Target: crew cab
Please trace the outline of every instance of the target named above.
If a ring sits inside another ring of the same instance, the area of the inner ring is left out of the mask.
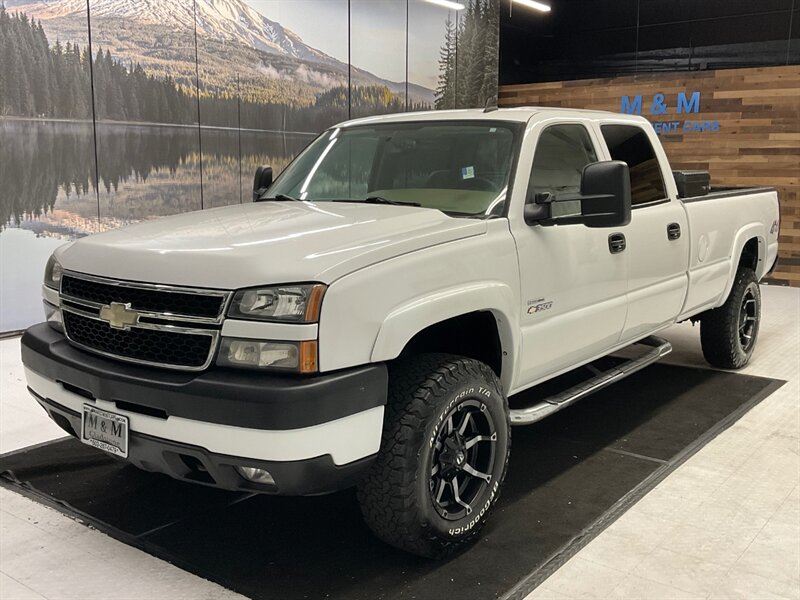
[[[365,521],[380,538],[408,551],[430,557],[446,556],[474,539],[501,491],[510,449],[510,425],[530,424],[653,362],[671,349],[656,333],[681,320],[699,320],[703,353],[712,366],[742,368],[754,352],[760,321],[759,281],[773,267],[778,253],[779,208],[774,189],[709,188],[707,173],[673,173],[652,126],[639,116],[564,109],[528,108],[425,112],[359,119],[323,131],[274,181],[268,166],[256,172],[253,203],[176,215],[81,239],[57,249],[47,265],[43,289],[46,322],[29,328],[21,340],[29,391],[55,422],[78,439],[150,471],[221,488],[287,495],[323,494],[355,485]],[[534,405],[509,407],[508,397],[632,345],[626,360]]]

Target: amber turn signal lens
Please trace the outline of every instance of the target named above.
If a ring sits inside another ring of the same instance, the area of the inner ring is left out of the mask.
[[[318,344],[316,340],[312,341],[306,341],[300,342],[298,346],[299,354],[299,362],[298,369],[300,373],[316,373],[318,370],[318,366],[317,362],[318,358]]]
[[[327,286],[321,284],[317,284],[312,287],[306,303],[305,322],[317,322],[319,319],[321,308],[322,300],[326,290]]]

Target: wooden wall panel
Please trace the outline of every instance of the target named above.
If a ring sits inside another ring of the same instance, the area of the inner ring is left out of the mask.
[[[683,121],[719,121],[719,131],[662,133],[660,137],[674,169],[709,169],[714,185],[771,185],[778,189],[781,207],[780,260],[771,282],[800,287],[800,65],[723,70],[689,73],[645,74],[615,78],[502,86],[499,93],[499,106],[555,106],[620,111],[622,96],[642,95],[642,114],[652,122]],[[683,91],[690,98],[693,91],[701,92],[700,111],[696,114],[676,114],[677,95]],[[650,115],[651,100],[656,93],[663,93],[670,109],[668,115]]]

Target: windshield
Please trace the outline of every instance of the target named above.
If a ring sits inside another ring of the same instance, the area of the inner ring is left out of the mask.
[[[502,215],[516,145],[514,123],[480,123],[473,121],[438,121],[365,125],[326,131],[303,151],[280,176],[267,192],[266,199],[282,196],[307,201],[364,201],[418,205],[456,215]]]

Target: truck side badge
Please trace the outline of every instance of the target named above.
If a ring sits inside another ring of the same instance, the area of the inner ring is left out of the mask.
[[[529,305],[527,311],[528,314],[533,314],[548,310],[553,307],[553,301],[544,301],[544,299],[540,299],[535,301],[529,302]]]

